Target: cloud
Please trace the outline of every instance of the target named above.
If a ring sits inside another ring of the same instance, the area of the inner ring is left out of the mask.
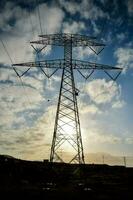
[[[42,105],[45,101],[45,97],[44,86],[46,89],[46,83],[44,75],[42,76],[35,68],[31,70],[29,76],[25,76],[22,78],[24,87],[21,84],[20,80],[16,77],[15,73],[7,63],[11,64],[9,59],[3,47],[2,43],[0,43],[0,51],[1,65],[1,71],[0,76],[1,80],[0,95],[1,109],[0,124],[2,128],[1,130],[6,129],[16,129],[18,128],[23,129],[23,127],[28,127],[35,123],[35,117],[39,117],[39,110]],[[37,39],[35,35],[36,34],[40,33],[39,20],[37,13],[37,7],[36,7],[30,11],[30,15],[27,9],[18,5],[14,2],[6,2],[2,12],[0,14],[0,31],[1,29],[0,37],[4,43],[14,63],[25,62],[33,60],[33,62],[35,58],[33,50],[27,42]],[[54,33],[60,30],[61,26],[64,16],[64,12],[58,7],[54,4],[48,5],[44,3],[39,5],[40,14],[43,33]],[[49,53],[51,49],[48,47],[45,51],[45,55]],[[23,71],[23,68],[19,68],[18,71]]]
[[[123,157],[122,155],[120,156],[114,156],[108,153],[102,152],[99,152],[95,153],[89,153],[85,155],[86,161],[89,163],[102,164],[117,165],[124,165]],[[127,163],[128,166],[131,164]],[[127,159],[128,161],[128,158]],[[132,167],[132,164],[131,165]]]
[[[98,27],[95,21],[91,21],[92,26],[94,34],[95,36],[96,34],[96,36],[100,34],[101,30],[101,27],[98,28]]]
[[[87,105],[86,103],[80,102],[79,108],[80,110],[80,114],[84,115],[85,114],[96,114],[94,113],[100,114],[101,112],[97,106],[93,104]]]
[[[125,104],[125,103],[122,99],[121,101],[119,100],[115,102],[114,102],[112,106],[112,108],[122,108]]]
[[[22,36],[23,34],[27,34],[29,31],[31,35],[31,32],[39,31],[40,33],[40,27],[38,13],[38,6],[41,20],[42,29],[44,33],[49,32],[54,33],[60,30],[61,24],[64,17],[64,12],[58,7],[54,4],[55,5],[49,5],[45,3],[40,4],[36,7],[33,9],[29,11],[26,9],[19,6],[12,2],[6,2],[2,12],[0,14],[0,26],[1,30],[9,32],[14,35],[14,34],[17,35]],[[11,20],[13,20],[13,24],[9,25]],[[10,28],[11,29],[5,27],[9,27],[10,25]]]
[[[117,67],[120,67],[124,69],[124,73],[128,68],[133,68],[133,55],[132,57],[133,53],[133,49],[130,47],[126,47],[124,48],[120,48],[116,49],[116,52],[115,50],[114,54],[117,59]]]
[[[80,21],[79,22],[73,21],[71,22],[64,22],[63,25],[63,32],[66,33],[78,33],[82,31],[83,30],[85,30],[85,26],[84,22]]]
[[[73,1],[69,2],[71,1],[59,0],[60,5],[64,8],[65,8],[66,11],[73,15],[77,13],[79,10],[79,3],[77,3]]]
[[[60,76],[59,75],[52,77],[49,88],[48,82],[45,79],[44,75],[33,70],[29,71],[29,76],[22,77],[26,92],[26,94],[15,74],[13,70],[9,69],[10,66],[3,65],[2,73],[0,73],[1,84],[0,93],[0,102],[1,112],[0,121],[1,131],[0,140],[1,148],[10,154],[14,154],[25,159],[42,159],[49,154],[55,118],[56,109],[55,100],[56,92],[59,87]],[[100,107],[102,103],[103,107],[103,110],[106,111],[105,104],[110,104],[113,112],[114,109],[123,107],[125,103],[121,98],[121,87],[115,83],[113,86],[111,81],[105,81],[105,79],[97,79],[87,84],[86,89],[87,96],[86,101],[81,102],[80,113],[81,111],[81,121],[83,121],[83,129],[86,128],[86,136],[89,130],[91,141],[98,145],[100,140],[100,144],[121,144],[121,138],[115,134],[114,127],[109,131],[105,117],[110,116],[105,112],[103,113]],[[36,59],[32,49],[28,43],[31,40],[37,39],[36,35],[40,34],[40,30],[37,12],[37,7],[30,11],[30,16],[27,10],[13,3],[6,2],[5,7],[0,14],[0,36],[4,42],[14,62],[24,62]],[[64,31],[65,31],[74,33],[85,30],[85,22],[80,19],[92,19],[96,20],[100,18],[104,18],[106,14],[91,1],[83,0],[80,4],[75,1],[60,1],[61,7],[57,7],[57,3],[49,4],[43,3],[39,5],[40,14],[43,33],[55,33],[60,31],[63,26]],[[74,50],[77,58],[93,58],[93,52],[88,48],[78,48]],[[4,50],[2,44],[0,42],[0,58],[2,63],[11,63]],[[65,15],[64,10],[68,12],[67,14],[74,15],[80,13],[79,22],[72,20],[68,21],[64,21]],[[119,51],[116,55],[119,64],[123,64],[123,58],[126,63],[132,58],[126,59],[124,53]],[[94,21],[93,26],[95,33],[98,33],[98,28]],[[45,51],[45,55],[50,53],[51,50],[49,46]],[[49,104],[47,101],[47,93],[50,100]],[[123,35],[119,35],[119,39],[123,39]],[[88,95],[92,101],[88,103]],[[100,124],[105,120],[105,126]],[[130,45],[124,50],[131,49]],[[127,56],[133,53],[129,51]],[[108,133],[104,131],[108,129]],[[130,137],[129,142],[132,141]],[[94,139],[93,136],[93,130],[94,132]],[[114,126],[111,123],[110,126]],[[116,129],[118,127],[114,125]],[[99,127],[96,130],[95,127]]]
[[[131,0],[127,0],[126,2],[129,15],[130,16],[132,16],[133,14],[133,1]]]
[[[43,88],[43,81],[37,80],[36,78],[32,77],[25,77],[21,80],[23,80],[23,87],[19,79],[15,74],[15,73],[11,67],[3,66],[1,66],[0,81],[0,109],[1,107],[0,124],[1,126],[6,129],[10,127],[10,129],[11,129],[14,123],[19,124],[19,128],[21,126],[27,126],[28,121],[26,121],[26,115],[24,114],[26,111],[29,116],[32,111],[37,112],[38,108],[39,110],[41,105],[44,102],[45,98],[45,94]],[[33,116],[32,115],[31,121],[33,120]],[[20,115],[21,111],[23,113]],[[38,78],[40,77],[38,74]]]
[[[12,25],[10,23],[11,20],[15,19],[19,20],[21,17],[21,13],[22,9],[18,6],[17,5],[15,6],[16,5],[12,2],[6,2],[5,6],[0,14],[0,29],[3,31],[11,31],[12,27]]]
[[[88,59],[89,58],[92,62],[92,59],[96,58],[93,51],[88,47],[76,47],[75,49],[74,47],[73,53],[74,57],[78,59],[84,59],[84,58]]]
[[[21,159],[42,160],[46,155],[47,157],[49,153],[52,140],[52,136],[54,128],[54,121],[56,109],[55,105],[48,107],[45,113],[41,116],[37,118],[35,123],[34,124],[31,128],[28,128],[24,127],[18,130],[13,129],[9,131],[9,130],[4,129],[4,131],[0,133],[0,140],[1,148],[5,150],[8,153],[6,154],[15,155]]]
[[[56,5],[49,6],[46,4],[40,4],[39,7],[41,20],[42,24],[43,32],[46,33],[46,32],[48,33],[52,33],[59,32],[62,24],[62,22],[64,18],[64,13],[61,8],[54,6]],[[35,12],[37,12],[36,10]]]
[[[120,33],[116,35],[117,38],[119,42],[122,42],[126,37],[127,32],[126,35],[124,31],[124,33]]]
[[[122,140],[121,137],[119,137],[115,135],[110,133],[108,129],[105,133],[105,130],[102,128],[99,129],[99,127],[95,128],[96,127],[92,127],[94,128],[89,131],[88,132],[87,137],[89,138],[89,142],[94,143],[92,142],[97,143],[116,144],[121,143]]]
[[[113,84],[113,81],[107,81],[104,79],[96,79],[92,81],[86,85],[86,92],[89,96],[91,100],[98,104],[100,104],[111,103],[114,97],[115,97],[119,96],[120,86],[117,86],[117,84]]]
[[[28,44],[30,41],[38,39],[37,38],[38,34],[40,34],[39,19],[37,15],[37,7],[32,10],[30,10],[30,15],[29,13],[26,9],[22,8],[14,3],[8,2],[6,2],[2,12],[0,14],[0,28],[2,31],[0,35],[0,36],[6,47],[14,63],[15,62],[24,62],[34,60],[33,48]],[[60,31],[61,25],[64,18],[64,12],[60,8],[55,5],[48,5],[44,3],[39,5],[40,14],[41,18],[42,29],[44,34],[49,33],[54,33]],[[1,62],[11,64],[9,59],[3,49],[3,47],[1,43],[0,45],[0,52]],[[50,51],[50,49],[48,49],[45,53]],[[9,22],[12,21],[12,24]]]
[[[96,20],[96,19],[105,17],[106,15],[99,7],[95,5],[93,0],[88,0],[90,1],[84,0],[82,0],[81,3],[73,1],[69,1],[59,0],[60,5],[68,12],[72,15],[79,13],[81,18],[86,19],[91,19]]]
[[[45,76],[43,76],[43,80],[41,80],[41,81],[34,78],[30,76],[27,76],[23,77],[23,82],[27,88],[30,87],[37,90],[38,92],[39,90],[39,94],[40,93],[44,92],[43,87],[44,87],[43,83],[45,78]]]
[[[132,136],[127,138],[126,137],[125,142],[128,144],[133,144],[133,137]]]
[[[29,23],[26,23],[28,19],[27,18],[27,11],[22,9],[20,6],[16,6],[14,3],[8,2],[5,4],[5,8],[3,8],[3,12],[0,13],[0,15],[1,21],[4,23],[0,23],[0,29],[2,30],[0,36],[5,45],[8,50],[8,52],[10,52],[13,62],[19,58],[17,57],[20,57],[25,60],[26,60],[27,56],[29,56],[29,59],[34,57],[33,56],[32,53],[32,48],[31,50],[27,48],[27,40],[31,39],[30,38],[30,35],[31,33],[29,29],[30,29]],[[9,59],[4,51],[2,44],[0,44],[1,54],[1,62],[5,63],[9,63],[11,64]],[[10,23],[12,20],[12,24]],[[4,16],[7,15],[7,17]],[[29,34],[28,32],[29,30]]]
[[[1,109],[0,124],[3,125],[10,127],[11,127],[13,122],[17,122],[19,117],[17,117],[17,113],[20,112],[31,109],[35,109],[36,108],[42,103],[43,99],[43,98],[40,93],[36,90],[31,88],[32,87],[26,88],[26,95],[28,92],[28,96],[26,96],[24,91],[23,87],[19,86],[13,86],[9,85],[11,86],[2,86],[0,87],[0,91],[1,95],[0,96],[0,100],[1,104],[0,105]]]

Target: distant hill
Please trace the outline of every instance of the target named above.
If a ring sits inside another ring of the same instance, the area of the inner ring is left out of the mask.
[[[125,157],[126,159],[126,163],[125,163],[124,156],[115,156],[108,153],[102,152],[99,152],[95,153],[89,153],[85,154],[85,162],[88,164],[106,164],[114,166],[115,165],[125,166],[126,164],[126,167],[133,167],[133,156],[127,156]],[[70,153],[63,152],[63,157],[67,157],[69,162],[70,159],[71,161],[71,157],[72,157]],[[2,156],[12,157],[13,159],[13,156],[5,155]],[[31,158],[30,160],[32,160]],[[33,160],[35,160],[34,158]]]

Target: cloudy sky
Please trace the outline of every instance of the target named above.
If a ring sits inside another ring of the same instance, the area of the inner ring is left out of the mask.
[[[0,154],[9,154],[18,158],[36,160],[41,160],[49,157],[53,131],[56,108],[60,83],[61,71],[55,74],[51,79],[47,79],[38,69],[34,68],[22,77],[22,82],[16,75],[10,63],[18,63],[39,60],[29,42],[37,39],[39,34],[64,33],[76,33],[96,36],[99,41],[106,44],[105,49],[97,56],[88,48],[77,48],[73,49],[73,57],[78,59],[100,63],[124,68],[123,71],[115,83],[107,75],[102,72],[96,73],[86,81],[77,73],[75,73],[76,86],[80,91],[78,98],[79,109],[84,148],[85,158],[89,162],[88,154],[100,152],[118,156],[133,156],[133,105],[133,91],[132,87],[133,83],[133,45],[132,41],[133,23],[133,0],[81,0],[73,1],[59,0],[55,1],[35,0],[1,0],[0,3]],[[47,46],[42,52],[40,56],[42,60],[46,59],[63,58],[62,48]],[[24,69],[18,68],[19,73],[23,73]]]

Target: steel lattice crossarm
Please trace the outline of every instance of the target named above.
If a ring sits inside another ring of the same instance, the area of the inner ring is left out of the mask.
[[[81,70],[92,70],[93,73],[94,71],[95,70],[103,70],[111,79],[115,80],[121,72],[122,70],[122,68],[115,67],[107,65],[95,63],[89,62],[88,61],[72,60],[72,68],[78,70],[78,71],[83,77]],[[46,68],[51,69],[55,69],[51,75],[50,74],[50,78],[58,69],[62,69],[66,66],[66,62],[65,59],[57,59],[53,60],[47,60],[43,61],[29,62],[25,63],[13,64],[13,67],[17,66],[28,67],[28,70],[27,70],[19,76],[22,76],[33,67],[37,67],[41,69],[46,76],[47,76],[44,70]],[[118,71],[117,75],[113,78],[109,73],[110,70],[113,70]],[[91,73],[87,75],[89,75],[93,74]],[[90,77],[88,76],[87,77],[86,79]]]
[[[74,47],[87,47],[87,46],[93,51],[97,54],[99,54],[104,48],[105,44],[101,43],[99,43],[96,39],[96,37],[91,37],[78,34],[71,34],[67,33],[69,34],[63,33],[65,34],[58,34],[42,35],[38,36],[42,38],[43,39],[38,39],[40,40],[29,42],[32,44],[40,44],[45,46],[49,45],[64,46],[67,40],[68,42],[68,39],[71,43],[73,48]]]

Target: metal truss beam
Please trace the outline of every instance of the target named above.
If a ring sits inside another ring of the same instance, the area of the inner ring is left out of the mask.
[[[67,40],[71,40],[71,43],[72,47],[78,47],[80,46],[85,47],[89,47],[94,53],[98,54],[104,49],[105,45],[106,44],[101,43],[96,40],[96,37],[91,37],[83,35],[78,34],[74,34],[65,33],[61,34],[56,34],[44,35],[40,35],[41,39],[34,41],[29,42],[32,44],[38,44],[46,46],[47,45],[64,46]]]
[[[74,60],[72,60],[71,63],[72,68],[80,73],[83,78],[88,79],[92,74],[95,70],[103,70],[112,80],[116,80],[120,74],[122,70],[122,68],[116,67],[111,66],[102,64],[94,63],[86,61]],[[28,68],[24,73],[20,74],[17,72],[20,77],[21,77],[27,73],[32,67],[36,67],[40,68],[43,73],[44,74],[49,78],[54,74],[56,73],[58,69],[64,69],[67,63],[66,63],[65,59],[58,59],[54,60],[48,60],[44,61],[30,62],[25,63],[13,64],[13,67],[21,66],[24,67],[28,67]],[[54,71],[49,75],[44,71],[45,67],[47,69],[54,69]],[[88,72],[88,73],[85,77],[81,70],[91,70],[91,72]],[[108,72],[112,70],[114,70],[117,72],[114,77]],[[16,69],[15,69],[16,71],[18,70]],[[66,77],[68,76],[66,75],[65,75]],[[65,78],[64,81],[65,83]]]
[[[28,67],[32,68],[33,67],[50,68],[52,69],[53,68],[63,69],[65,67],[66,63],[67,62],[63,59],[57,59],[53,60],[49,60],[41,61],[31,62],[15,64],[11,65],[15,67],[16,66]],[[109,65],[101,64],[85,61],[75,60],[74,60],[73,58],[72,63],[72,68],[75,69],[80,69],[84,70],[88,69],[101,70],[122,70],[122,68],[110,66]]]

